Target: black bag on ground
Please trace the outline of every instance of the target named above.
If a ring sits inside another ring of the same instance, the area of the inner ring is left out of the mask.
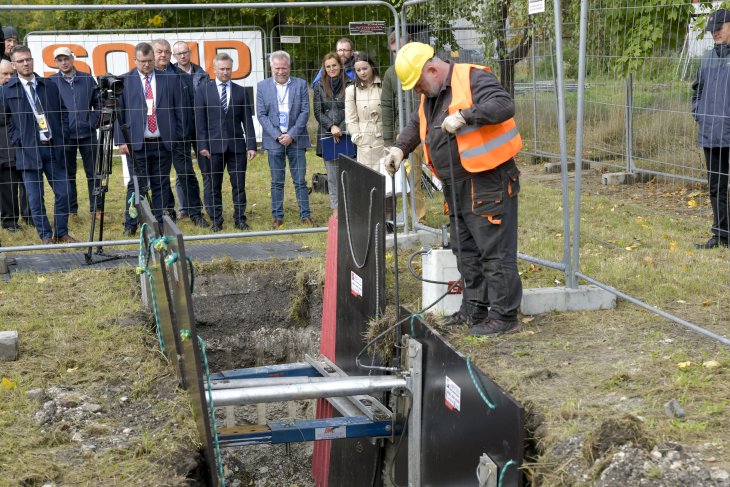
[[[326,173],[314,173],[312,176],[312,191],[314,192],[328,194],[328,182]]]

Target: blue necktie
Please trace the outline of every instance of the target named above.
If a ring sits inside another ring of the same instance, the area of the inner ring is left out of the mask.
[[[225,82],[224,84],[220,85],[222,86],[221,95],[220,99],[221,105],[225,113],[227,113],[228,107],[227,94],[227,90]]]

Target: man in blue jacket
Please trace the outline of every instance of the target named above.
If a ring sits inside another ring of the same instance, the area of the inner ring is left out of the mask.
[[[692,98],[692,113],[699,126],[699,145],[703,148],[708,176],[709,192],[713,213],[712,237],[706,242],[695,245],[699,249],[709,249],[728,246],[730,239],[730,212],[728,206],[728,183],[730,143],[730,69],[730,10],[718,9],[710,16],[705,30],[712,33],[715,46],[704,55],[697,73],[697,77],[692,86],[694,92]]]
[[[69,183],[63,160],[64,128],[67,124],[67,114],[55,82],[37,75],[33,72],[34,64],[30,48],[19,45],[13,48],[10,54],[18,76],[13,78],[0,88],[0,116],[9,117],[9,138],[16,150],[16,168],[22,171],[34,225],[43,244],[77,242],[68,233],[68,205]],[[49,222],[44,202],[44,173],[55,195],[54,217],[55,233]]]
[[[290,55],[284,51],[275,51],[270,56],[271,71],[273,76],[258,83],[256,98],[256,113],[263,130],[262,148],[267,150],[272,182],[271,189],[273,224],[271,228],[276,229],[283,225],[284,211],[283,203],[286,162],[287,156],[299,207],[299,218],[305,224],[315,226],[311,218],[306,180],[306,166],[305,149],[311,146],[306,126],[309,115],[309,95],[306,82],[300,78],[290,77]]]
[[[97,206],[97,199],[94,194],[99,182],[95,175],[96,150],[98,145],[96,130],[99,106],[96,81],[90,74],[77,71],[74,66],[74,55],[68,47],[59,47],[54,52],[54,59],[60,71],[49,78],[56,82],[63,102],[68,112],[68,123],[64,146],[64,160],[69,180],[69,210],[71,215],[77,215],[78,208],[76,178],[77,168],[77,152],[80,152],[87,181],[90,213],[96,213],[99,219],[101,215],[101,208]]]
[[[136,164],[133,166],[128,158],[130,175],[137,175],[142,186],[149,184],[152,194],[152,212],[161,225],[164,210],[168,208],[169,216],[175,221],[175,212],[169,209],[170,187],[170,173],[172,165],[172,151],[173,143],[179,141],[183,132],[183,118],[177,82],[173,77],[165,75],[154,67],[154,55],[152,46],[148,43],[142,42],[135,46],[135,68],[123,76],[123,92],[119,100],[120,115],[115,133],[115,138],[121,154],[126,155],[133,153]],[[124,236],[133,236],[136,232],[138,223],[136,218],[132,218],[125,206]],[[129,145],[123,139],[119,124],[126,124],[129,129]],[[133,181],[129,181],[126,201],[129,201],[134,190]]]
[[[215,56],[213,63],[217,79],[200,85],[197,92],[195,113],[199,154],[201,160],[206,160],[203,166],[208,174],[204,181],[204,194],[206,210],[212,221],[211,231],[216,232],[221,231],[223,222],[222,201],[222,192],[223,172],[227,168],[231,184],[234,211],[233,215],[236,228],[240,230],[249,229],[245,212],[247,203],[245,185],[247,162],[252,160],[256,154],[256,139],[253,122],[252,102],[247,98],[245,88],[231,82],[233,61],[227,53],[220,53]]]

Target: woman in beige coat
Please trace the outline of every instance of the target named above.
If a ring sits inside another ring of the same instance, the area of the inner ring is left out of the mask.
[[[353,67],[356,74],[355,83],[346,88],[345,101],[345,117],[347,129],[351,136],[353,142],[357,147],[357,161],[376,171],[380,171],[380,160],[383,156],[384,145],[381,110],[381,81],[376,67],[368,55],[362,52],[357,52],[353,57]]]

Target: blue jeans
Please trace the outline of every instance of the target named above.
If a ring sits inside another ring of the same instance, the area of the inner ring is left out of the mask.
[[[45,174],[54,193],[55,198],[54,215],[55,237],[62,237],[68,234],[69,199],[69,182],[67,173],[60,155],[61,149],[49,146],[41,146],[37,148],[37,153],[42,162],[42,169],[23,169],[23,180],[27,194],[33,222],[38,234],[41,239],[52,238],[54,233],[46,213],[44,197],[43,174]],[[58,150],[58,154],[53,152]]]
[[[286,162],[288,156],[291,176],[294,184],[296,197],[299,207],[299,218],[302,219],[311,217],[309,205],[308,192],[306,181],[306,166],[305,149],[295,149],[291,146],[268,150],[268,159],[270,167],[271,177],[272,214],[274,219],[283,220],[284,216],[284,210],[283,205]]]

